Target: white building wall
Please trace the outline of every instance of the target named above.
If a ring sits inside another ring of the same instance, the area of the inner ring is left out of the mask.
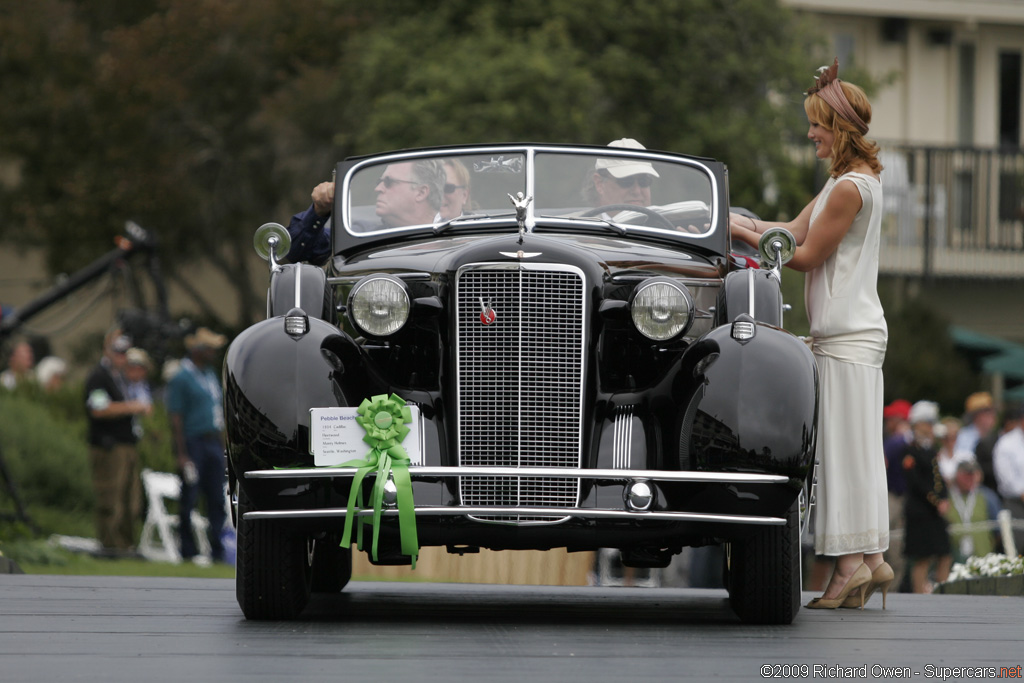
[[[782,0],[785,5],[819,19],[824,33],[831,41],[834,54],[852,43],[852,55],[840,55],[842,75],[844,58],[869,72],[883,87],[872,96],[873,112],[872,136],[881,141],[922,145],[961,145],[958,134],[961,87],[959,74],[960,45],[966,43],[975,45],[973,146],[993,148],[999,143],[999,53],[1007,49],[1024,53],[1024,0],[859,0],[855,3],[837,0]],[[884,21],[904,18],[907,22],[905,39],[897,42],[883,38]],[[935,43],[934,31],[948,32],[952,40]]]

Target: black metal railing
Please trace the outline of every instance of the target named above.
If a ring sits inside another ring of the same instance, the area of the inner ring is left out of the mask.
[[[884,212],[880,271],[884,273],[930,276],[1001,277],[1024,278],[1024,152],[973,148],[885,145],[882,152]]]

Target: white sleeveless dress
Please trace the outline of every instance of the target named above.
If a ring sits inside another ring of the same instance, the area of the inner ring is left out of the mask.
[[[820,195],[810,218],[810,231],[837,182],[854,182],[864,203],[836,251],[823,264],[806,275],[805,294],[814,356],[819,370],[819,409],[817,443],[818,483],[815,522],[815,553],[833,556],[861,552],[871,553],[886,550],[889,544],[888,505],[882,435],[883,387],[882,367],[887,341],[887,328],[877,292],[878,260],[882,211],[882,191],[880,182],[869,174],[849,173],[828,181]]]

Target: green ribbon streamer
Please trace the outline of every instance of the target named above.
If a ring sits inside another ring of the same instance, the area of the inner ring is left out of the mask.
[[[363,401],[357,410],[356,422],[367,432],[363,439],[372,449],[364,459],[348,461],[340,466],[357,468],[350,490],[341,547],[350,547],[352,530],[357,510],[364,509],[362,482],[368,473],[377,472],[371,495],[373,509],[372,526],[372,556],[375,561],[378,555],[378,541],[385,483],[391,475],[397,490],[401,552],[410,557],[414,569],[419,550],[411,482],[408,467],[410,460],[401,443],[410,430],[406,425],[412,422],[411,412],[405,401],[395,394],[389,396],[381,394]],[[360,518],[356,530],[358,548],[363,551],[363,527],[371,522],[365,518]]]

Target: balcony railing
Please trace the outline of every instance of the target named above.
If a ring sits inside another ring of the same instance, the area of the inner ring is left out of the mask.
[[[880,263],[881,274],[933,277],[1007,278],[1024,279],[1024,152],[971,148],[927,147],[886,145],[882,151],[884,211]]]

